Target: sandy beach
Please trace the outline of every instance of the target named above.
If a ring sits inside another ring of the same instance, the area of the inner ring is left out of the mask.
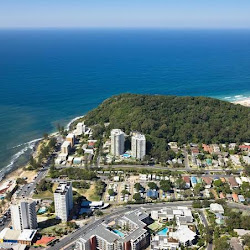
[[[244,99],[232,102],[235,104],[239,104],[247,107],[250,107],[250,98],[245,98],[247,99]]]

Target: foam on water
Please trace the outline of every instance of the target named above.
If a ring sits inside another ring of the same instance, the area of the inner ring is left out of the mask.
[[[35,146],[37,142],[41,140],[43,138],[37,138],[39,139],[32,140],[28,142],[21,144],[18,145],[12,148],[16,148],[22,146],[26,146],[12,156],[10,163],[2,169],[0,171],[0,181],[6,174],[6,173],[10,172],[14,166],[14,165],[19,158],[21,156],[30,149],[32,150]]]

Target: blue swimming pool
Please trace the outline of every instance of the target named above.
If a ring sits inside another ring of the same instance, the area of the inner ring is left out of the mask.
[[[124,237],[124,234],[118,230],[114,229],[113,232],[117,234],[121,237]]]
[[[45,207],[41,207],[40,209],[39,207],[38,213],[42,213],[41,214],[46,212],[47,210],[47,208]]]
[[[123,156],[125,158],[130,158],[132,156],[130,154],[124,153]]]
[[[168,231],[168,228],[167,227],[163,229],[156,234],[160,235],[166,235]]]

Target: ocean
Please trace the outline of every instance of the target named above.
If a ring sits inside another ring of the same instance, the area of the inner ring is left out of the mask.
[[[104,100],[112,95],[125,92],[154,94],[177,95],[208,96],[231,101],[250,96],[250,30],[143,30],[135,29],[131,30],[103,29],[55,29],[41,30],[0,30],[0,139],[0,169],[5,169],[22,164],[27,160],[36,139],[41,137],[45,133],[55,132],[57,123],[65,125],[74,117],[81,115],[94,108]]]

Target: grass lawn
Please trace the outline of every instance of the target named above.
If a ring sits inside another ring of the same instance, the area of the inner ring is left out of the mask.
[[[156,220],[155,222],[149,225],[148,228],[155,232],[159,230],[162,226],[162,224],[157,222]]]
[[[94,201],[100,201],[101,197],[95,194],[95,184],[91,184],[90,188],[88,189],[73,189],[75,190],[81,195],[86,197],[87,200]]]
[[[34,194],[32,198],[35,199],[53,199],[53,193],[48,190],[45,191],[37,193],[39,194]]]
[[[67,226],[66,223],[59,223],[61,224],[58,224],[50,226],[49,225],[48,223],[47,227],[43,228],[40,232],[42,234],[51,234],[55,233],[55,230],[60,228],[60,229],[64,231],[65,229],[65,231],[67,230]]]
[[[53,192],[52,192],[48,190],[37,193],[39,194],[34,194],[32,198],[35,199],[53,199],[53,193],[56,189],[58,185],[58,183],[54,183],[52,189]]]

